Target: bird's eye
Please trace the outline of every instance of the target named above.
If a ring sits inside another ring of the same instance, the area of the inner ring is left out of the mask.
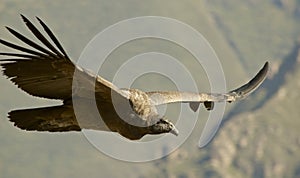
[[[161,118],[158,122],[158,123],[163,124],[167,124],[168,122],[166,120],[162,119]]]

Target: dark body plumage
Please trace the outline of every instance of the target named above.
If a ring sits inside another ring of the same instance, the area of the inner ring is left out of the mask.
[[[0,43],[23,53],[0,53],[0,55],[9,57],[9,59],[0,59],[0,65],[3,70],[3,74],[8,77],[11,81],[24,91],[33,96],[62,100],[63,104],[59,106],[18,110],[9,112],[10,121],[14,122],[15,126],[25,130],[31,130],[57,132],[74,131],[79,131],[82,129],[89,129],[118,132],[125,137],[132,140],[139,139],[147,134],[151,134],[172,133],[176,135],[179,134],[174,125],[163,117],[159,116],[155,106],[175,102],[180,102],[189,103],[192,110],[197,111],[201,102],[209,110],[213,109],[214,102],[230,102],[242,99],[255,90],[264,80],[268,71],[268,61],[264,66],[251,81],[239,88],[228,93],[223,94],[201,93],[194,93],[174,91],[163,91],[145,92],[135,89],[120,89],[108,81],[78,66],[74,65],[50,29],[37,17],[44,30],[51,40],[50,42],[26,17],[21,16],[26,25],[33,34],[44,46],[44,47],[27,38],[14,30],[8,27],[9,32],[23,42],[35,49],[33,50],[0,39]],[[94,103],[96,110],[91,109]]]

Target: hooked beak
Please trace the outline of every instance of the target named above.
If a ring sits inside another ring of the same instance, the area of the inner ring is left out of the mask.
[[[175,127],[169,132],[172,134],[176,136],[180,135],[179,134],[179,132]]]

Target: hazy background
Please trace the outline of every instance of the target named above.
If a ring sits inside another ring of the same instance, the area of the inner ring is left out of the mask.
[[[191,0],[181,1],[167,0],[163,1],[115,0],[106,1],[102,0],[79,1],[75,0],[56,1],[18,0],[0,0],[0,37],[16,42],[5,29],[6,25],[17,29],[24,34],[29,36],[29,32],[24,26],[19,16],[20,12],[33,20],[35,16],[41,17],[52,30],[60,40],[70,57],[76,61],[84,47],[95,35],[108,26],[125,19],[133,17],[149,15],[171,17],[189,24],[205,36],[216,51],[223,66],[228,88],[234,88],[252,77],[267,59],[271,62],[271,70],[269,78],[260,90],[243,102],[228,106],[223,125],[214,140],[205,149],[199,149],[197,145],[201,131],[208,113],[204,110],[200,112],[198,124],[191,137],[176,151],[164,159],[146,163],[130,163],[115,160],[100,153],[92,147],[81,133],[58,133],[54,134],[22,131],[12,125],[7,119],[7,112],[12,109],[54,104],[59,102],[34,98],[21,91],[4,77],[0,77],[0,177],[178,177],[182,178],[189,177],[300,177],[300,136],[299,132],[300,122],[299,116],[300,96],[299,92],[300,84],[300,72],[299,68],[300,54],[300,0],[269,0],[265,1],[255,0],[213,0],[201,1]],[[110,57],[115,62],[108,66],[107,70],[113,71],[117,69],[119,63],[142,52],[157,51],[168,53],[181,60],[191,71],[201,90],[206,91],[210,90],[204,70],[192,64],[192,56],[184,50],[173,44],[152,40],[134,42],[115,51]],[[172,84],[157,76],[152,76],[151,85],[164,89],[173,88]],[[135,85],[140,88],[150,81],[138,80]],[[169,114],[179,106],[171,105]],[[1,51],[10,51],[1,46]],[[113,77],[108,74],[107,78]]]

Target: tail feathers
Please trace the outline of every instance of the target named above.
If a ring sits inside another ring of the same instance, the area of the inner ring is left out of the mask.
[[[15,110],[10,112],[9,114],[9,118],[11,122],[14,122],[14,125],[20,128],[20,129],[32,131],[48,131],[53,132],[76,131],[80,131],[81,129],[78,124],[73,112],[73,110],[71,107],[63,106],[53,106],[51,107],[39,108],[19,110]]]

